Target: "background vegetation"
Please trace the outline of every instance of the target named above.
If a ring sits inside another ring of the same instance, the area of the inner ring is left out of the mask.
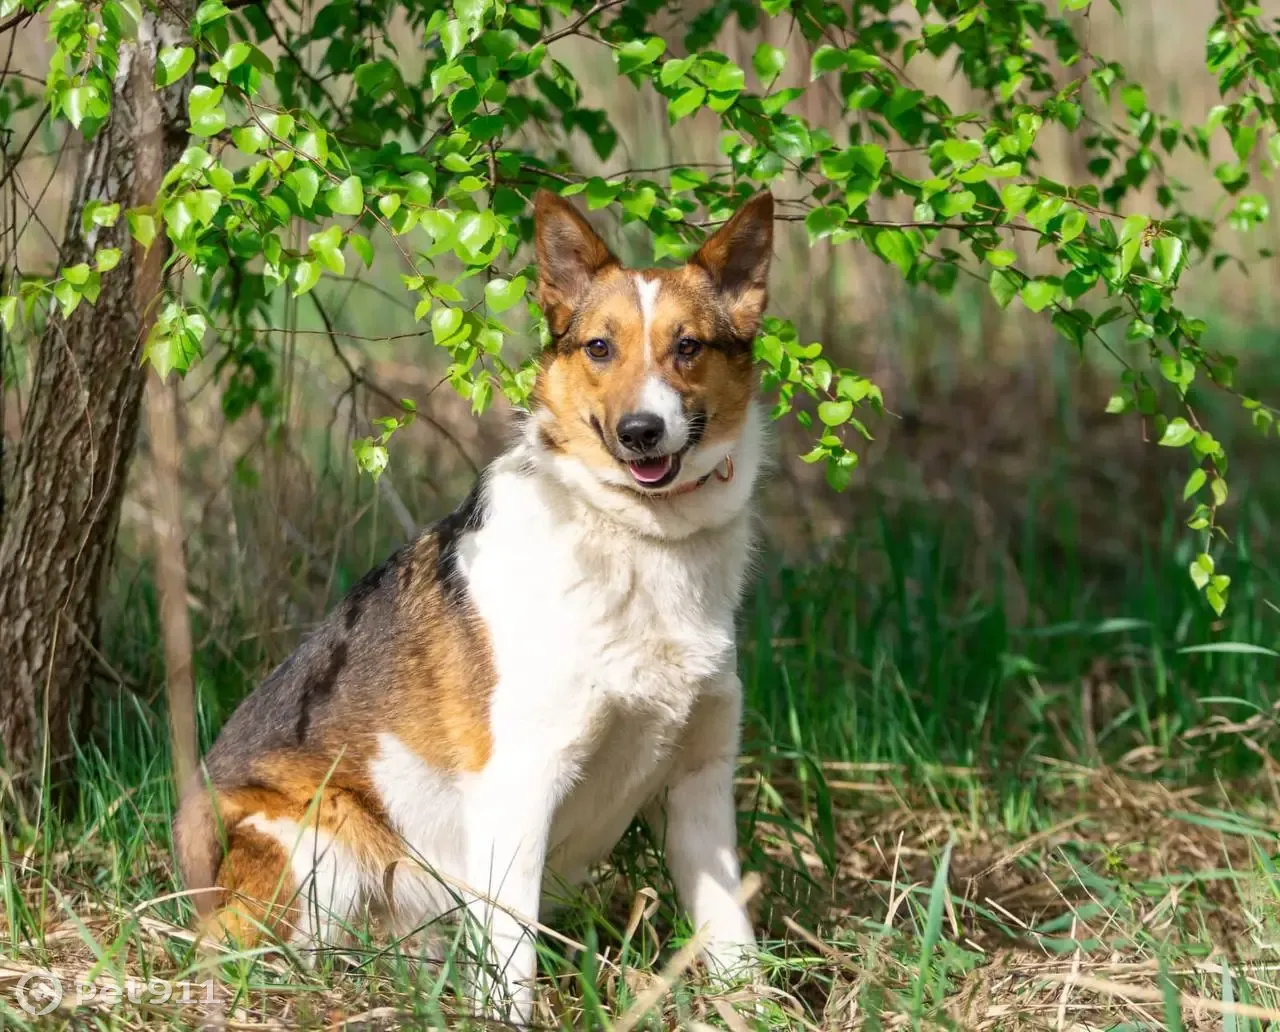
[[[766,551],[742,620],[742,669],[750,706],[739,798],[748,866],[764,876],[755,907],[767,940],[767,988],[724,994],[684,971],[645,1020],[652,1026],[882,1027],[919,1023],[968,1028],[1262,1027],[1280,1018],[1276,719],[1280,624],[1272,450],[1233,397],[1208,390],[1193,398],[1233,460],[1217,567],[1231,574],[1230,605],[1218,615],[1186,574],[1202,542],[1184,528],[1186,465],[1155,445],[1154,421],[1104,413],[1118,374],[1105,350],[1077,351],[1039,315],[997,305],[982,282],[940,299],[864,248],[811,247],[797,222],[777,248],[771,310],[880,387],[885,399],[847,494],[830,492],[821,467],[797,461],[813,435],[791,422],[776,425],[776,469],[763,497]],[[180,478],[201,747],[235,705],[362,573],[420,524],[448,510],[503,439],[504,399],[478,420],[446,382],[448,357],[429,345],[383,250],[372,266],[321,279],[310,295],[274,302],[258,338],[273,360],[271,387],[240,413],[235,399],[254,371],[204,363],[181,384]],[[11,989],[35,965],[104,977],[216,977],[217,1010],[231,1028],[453,1021],[452,969],[412,964],[379,941],[310,969],[288,956],[232,957],[213,967],[193,954],[169,859],[170,764],[153,538],[158,475],[145,447],[130,468],[93,672],[92,719],[69,761],[78,796],[60,813],[6,789],[0,912],[8,959],[0,962],[0,1022],[28,1025]],[[545,944],[542,1020],[555,1027],[621,1024],[684,939],[664,876],[638,832]],[[1181,204],[1222,222],[1218,248],[1241,260],[1199,263],[1182,281],[1186,308],[1208,315],[1207,340],[1240,358],[1239,382],[1260,398],[1279,398],[1271,220],[1237,236],[1215,164],[1179,151],[1165,174],[1189,187]],[[1205,34],[1222,10],[1208,1],[1129,0],[1121,15],[1097,2],[1075,17],[1079,32],[1146,86],[1146,103],[1189,124],[1203,124],[1222,96],[1205,63]],[[618,135],[618,153],[602,161],[586,138],[572,138],[571,161],[582,173],[722,161],[711,112],[668,125],[664,99],[620,81],[609,49],[569,34],[552,44]],[[11,260],[24,270],[52,269],[73,187],[78,135],[48,124],[5,179]],[[790,56],[782,85],[808,82],[812,44],[779,21],[754,32],[727,24],[715,46],[747,68],[762,36]],[[4,435],[9,462],[33,383],[32,341],[17,335],[5,347]],[[394,436],[389,467],[375,482],[352,461],[351,445],[409,397],[419,417]],[[191,1008],[102,1004],[41,1019],[185,1027]],[[1061,182],[1088,181],[1092,156],[1078,136],[1046,134],[1040,165]],[[982,105],[949,65],[916,59],[906,73],[962,110]],[[44,23],[23,25],[5,67],[43,81],[51,52]],[[593,216],[624,255],[648,257],[644,227],[621,227],[611,207]],[[839,124],[844,98],[815,86],[798,103],[811,124]],[[275,4],[282,25],[306,28],[311,8]],[[1152,177],[1129,203],[1145,211],[1160,183]],[[30,111],[9,121],[10,139],[25,137]],[[1258,178],[1250,187],[1270,206],[1273,184]],[[318,68],[318,44],[300,55],[301,68]],[[8,768],[5,785],[39,772]],[[15,232],[27,218],[48,232]]]

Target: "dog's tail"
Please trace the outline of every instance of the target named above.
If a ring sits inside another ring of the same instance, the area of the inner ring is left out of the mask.
[[[184,787],[178,811],[173,822],[173,836],[175,855],[183,883],[190,892],[193,905],[201,918],[208,918],[215,910],[221,894],[214,889],[222,851],[215,790],[206,780],[202,770],[197,770]]]

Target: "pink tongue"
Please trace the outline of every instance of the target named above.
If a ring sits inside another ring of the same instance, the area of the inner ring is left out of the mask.
[[[646,484],[655,483],[661,480],[669,472],[672,462],[670,455],[659,459],[635,461],[628,464],[633,476],[638,482]]]

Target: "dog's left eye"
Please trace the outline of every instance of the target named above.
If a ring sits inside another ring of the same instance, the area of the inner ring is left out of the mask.
[[[693,338],[686,337],[679,340],[677,347],[677,352],[678,356],[684,359],[690,359],[697,356],[701,352],[703,345],[701,341]]]

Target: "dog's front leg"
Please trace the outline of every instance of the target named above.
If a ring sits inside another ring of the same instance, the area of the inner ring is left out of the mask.
[[[733,791],[733,775],[738,751],[741,690],[736,674],[726,674],[698,701],[662,797],[664,822],[659,821],[666,861],[683,906],[689,911],[694,925],[707,937],[703,956],[711,968],[723,974],[747,974],[752,970],[750,953],[755,942],[751,924],[740,897],[741,885]]]
[[[477,1001],[493,1016],[510,1019],[525,1026],[532,1020],[532,986],[536,971],[535,930],[526,923],[537,919],[549,829],[555,801],[550,790],[556,780],[545,771],[486,770],[479,775],[466,800],[467,882],[474,895],[469,904],[471,930],[479,937],[477,953],[479,973],[476,981]]]

